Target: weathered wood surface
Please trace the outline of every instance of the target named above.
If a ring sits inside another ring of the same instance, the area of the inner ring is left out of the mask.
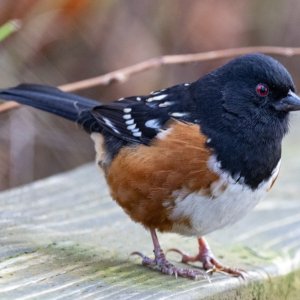
[[[9,191],[0,193],[0,232],[0,299],[201,299],[234,288],[238,288],[254,280],[262,280],[274,276],[287,274],[300,267],[300,186],[298,182],[300,178],[300,138],[295,130],[289,137],[283,161],[283,167],[276,186],[269,196],[255,210],[235,226],[211,234],[208,238],[216,254],[227,264],[250,270],[246,281],[214,273],[210,283],[206,280],[192,281],[165,276],[140,266],[140,259],[130,256],[131,251],[138,250],[151,256],[152,250],[150,236],[141,226],[134,224],[110,198],[103,179],[94,166],[90,165]],[[166,248],[177,246],[188,252],[196,252],[197,246],[195,239],[168,234],[160,235],[162,246]],[[175,263],[179,256],[170,253],[170,257]]]

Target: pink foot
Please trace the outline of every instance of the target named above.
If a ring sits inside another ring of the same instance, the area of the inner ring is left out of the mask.
[[[139,252],[134,252],[130,255],[137,255],[141,257],[143,265],[151,268],[159,270],[161,273],[177,277],[182,277],[196,280],[200,278],[205,278],[209,280],[207,273],[199,270],[190,269],[184,268],[180,268],[176,267],[167,260],[159,244],[155,231],[151,229],[151,233],[154,245],[154,254],[156,258],[152,259],[146,256]]]
[[[236,277],[241,277],[244,279],[245,277],[243,273],[247,273],[244,270],[232,268],[223,265],[217,260],[213,254],[204,238],[200,238],[198,239],[199,247],[199,252],[197,255],[193,256],[188,255],[177,249],[173,248],[168,250],[168,252],[171,251],[175,252],[181,255],[182,256],[181,261],[183,263],[195,262],[200,261],[203,265],[204,271],[205,269],[207,273],[219,272]]]

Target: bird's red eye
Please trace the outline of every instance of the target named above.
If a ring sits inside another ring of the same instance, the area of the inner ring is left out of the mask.
[[[256,86],[256,92],[259,96],[264,97],[268,95],[269,93],[269,89],[267,85],[260,83]]]

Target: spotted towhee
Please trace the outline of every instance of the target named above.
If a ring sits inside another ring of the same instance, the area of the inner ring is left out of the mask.
[[[128,97],[103,106],[98,102],[61,91],[53,87],[24,84],[0,91],[1,99],[12,100],[47,111],[79,123],[93,138],[97,154],[97,162],[103,170],[113,198],[135,222],[139,222],[150,230],[154,246],[154,260],[136,252],[142,259],[143,264],[158,269],[165,274],[194,278],[205,273],[198,270],[178,268],[168,262],[159,244],[156,234],[156,230],[198,237],[199,253],[195,256],[189,256],[176,249],[170,249],[182,254],[182,262],[201,261],[205,270],[221,270],[233,275],[242,275],[241,271],[222,266],[214,257],[203,236],[238,220],[254,207],[272,186],[279,172],[282,138],[287,133],[289,111],[300,110],[300,99],[295,93],[295,87],[289,72],[277,61],[270,57],[260,54],[252,54],[237,58],[194,82],[181,84],[151,93],[151,95]]]

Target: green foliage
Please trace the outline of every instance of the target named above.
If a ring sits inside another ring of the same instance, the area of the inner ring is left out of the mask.
[[[7,38],[12,34],[17,31],[20,27],[20,21],[18,20],[11,20],[0,26],[0,42],[1,42]]]

